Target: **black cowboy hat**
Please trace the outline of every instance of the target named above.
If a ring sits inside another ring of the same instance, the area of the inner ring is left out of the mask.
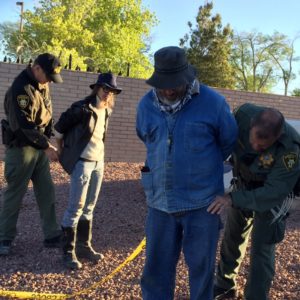
[[[159,49],[154,55],[154,72],[150,78],[145,82],[148,84],[156,88],[163,89],[170,89],[178,87],[182,85],[191,83],[195,79],[196,75],[196,70],[193,66],[188,63],[186,55],[184,50],[178,47],[174,46],[170,46]]]
[[[120,94],[122,90],[122,89],[117,87],[116,76],[111,73],[100,73],[96,82],[96,83],[90,85],[90,88],[93,89],[96,85],[99,86],[106,86],[110,88],[115,94]]]

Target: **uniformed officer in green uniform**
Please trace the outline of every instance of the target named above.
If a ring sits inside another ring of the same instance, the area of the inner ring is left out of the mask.
[[[240,265],[245,254],[249,236],[252,230],[252,240],[249,271],[243,297],[248,300],[267,300],[269,291],[275,272],[275,245],[284,238],[285,220],[291,199],[287,197],[292,190],[300,174],[299,159],[299,153],[300,137],[294,128],[285,122],[283,116],[278,110],[256,106],[252,104],[244,104],[234,113],[239,129],[239,138],[232,157],[236,189],[224,196],[218,196],[208,209],[212,213],[220,213],[224,208],[229,206],[224,235],[221,247],[220,261],[218,266],[214,291],[214,299],[226,299],[233,298],[237,295],[236,280]]]
[[[54,185],[51,178],[49,164],[49,159],[54,160],[58,159],[56,148],[50,144],[49,139],[52,133],[52,107],[48,83],[53,81],[57,83],[62,82],[60,71],[60,62],[53,54],[45,53],[38,56],[32,65],[30,65],[17,76],[5,95],[4,108],[6,119],[1,121],[3,142],[6,146],[5,159],[5,178],[7,182],[7,187],[3,195],[2,208],[0,214],[0,255],[9,255],[11,248],[11,244],[16,235],[16,226],[22,199],[26,192],[31,179],[35,195],[40,212],[44,237],[44,247],[59,247],[61,233],[56,220],[55,207],[55,198]],[[32,228],[32,232],[36,229]]]

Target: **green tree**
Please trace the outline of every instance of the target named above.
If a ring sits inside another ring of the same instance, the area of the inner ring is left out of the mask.
[[[190,33],[185,35],[180,41],[180,45],[185,48],[190,63],[196,67],[200,81],[210,86],[226,88],[234,88],[234,82],[233,71],[229,62],[232,40],[232,31],[229,25],[223,27],[221,21],[221,16],[218,14],[212,16],[213,3],[208,3],[203,6],[200,6],[196,20],[196,24],[194,29],[191,22],[187,23],[190,29]]]
[[[299,97],[300,97],[300,88],[297,88],[292,91],[292,96]]]
[[[276,36],[277,34],[278,43],[274,46],[278,48],[277,51],[273,51],[270,53],[275,63],[278,67],[280,72],[279,78],[282,79],[284,86],[284,95],[287,96],[288,92],[288,88],[291,81],[297,77],[293,71],[293,63],[299,61],[300,57],[295,55],[294,42],[300,37],[295,37],[294,39],[290,40],[285,36],[278,33],[274,34],[276,42]]]
[[[237,84],[237,88],[247,91],[260,92],[270,92],[272,88],[277,82],[276,77],[276,73],[278,69],[278,63],[274,63],[274,60],[281,61],[285,54],[287,54],[286,36],[283,35],[276,32],[272,35],[267,35],[253,31],[254,32],[247,33],[235,34],[233,41],[233,45],[231,58],[231,62],[235,72],[234,72]]]
[[[83,69],[87,67],[95,70],[119,72],[126,74],[128,66],[130,66],[130,77],[146,77],[150,74],[152,67],[146,54],[148,50],[148,41],[151,27],[157,22],[154,14],[142,7],[141,0],[67,0],[39,0],[39,6],[32,11],[27,11],[23,13],[24,23],[24,28],[22,36],[22,47],[24,52],[32,53],[48,51],[59,56],[63,64],[67,65],[70,54],[72,55],[73,67],[78,66]],[[5,37],[6,44],[5,49],[8,54],[17,56],[16,43],[12,42],[19,33],[13,32]]]

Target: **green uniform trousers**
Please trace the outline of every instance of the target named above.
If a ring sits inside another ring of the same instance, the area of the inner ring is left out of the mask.
[[[230,289],[236,287],[236,278],[243,258],[245,254],[250,234],[252,230],[251,240],[250,263],[247,280],[244,292],[245,299],[250,300],[268,300],[268,295],[275,272],[275,242],[273,241],[274,231],[273,226],[270,226],[271,218],[270,213],[260,213],[246,212],[238,209],[230,208],[228,212],[224,235],[221,247],[220,261],[218,266],[216,278],[216,286],[226,289]]]
[[[24,147],[11,147],[6,149],[5,158],[5,169],[4,173],[7,183],[7,187],[4,192],[3,197],[2,207],[0,215],[0,240],[13,240],[17,234],[16,226],[19,213],[23,198],[28,188],[29,181],[32,180],[35,197],[39,208],[43,231],[45,239],[52,238],[59,235],[60,231],[56,220],[55,207],[55,191],[50,172],[49,161],[44,151],[35,149],[29,145]]]

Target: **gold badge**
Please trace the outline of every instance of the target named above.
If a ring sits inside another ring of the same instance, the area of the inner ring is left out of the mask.
[[[287,170],[290,170],[294,168],[294,167],[298,161],[298,155],[295,153],[291,153],[293,152],[289,153],[283,156],[283,161],[285,166]]]
[[[17,100],[18,104],[21,109],[25,109],[28,106],[29,102],[29,96],[27,95],[19,95],[18,97],[17,95]]]
[[[273,165],[274,159],[271,153],[266,153],[268,154],[262,154],[259,158],[259,165],[263,167],[264,168],[269,168]]]
[[[59,74],[61,70],[61,66],[58,66],[54,68],[53,73],[55,74]]]

